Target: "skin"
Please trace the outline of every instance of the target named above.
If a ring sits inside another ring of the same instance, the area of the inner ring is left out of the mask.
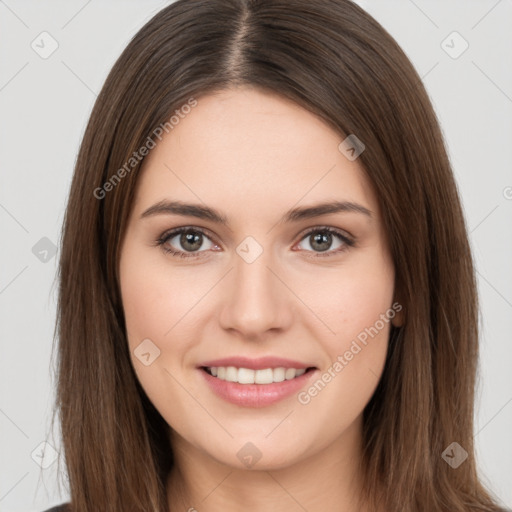
[[[243,407],[226,402],[211,391],[196,366],[206,360],[235,355],[254,357],[273,355],[306,362],[318,368],[315,382],[367,327],[373,326],[396,300],[394,292],[395,273],[381,219],[378,202],[359,160],[349,161],[337,148],[344,138],[312,113],[280,96],[244,86],[198,98],[198,105],[168,133],[146,157],[122,246],[120,262],[120,281],[131,359],[138,378],[147,395],[171,428],[169,433],[176,463],[168,481],[169,504],[179,504],[181,510],[215,511],[344,511],[367,510],[355,502],[362,479],[360,472],[362,414],[377,385],[384,366],[390,327],[389,321],[308,404],[300,404],[295,394],[270,406],[259,408]],[[221,211],[229,220],[229,228],[209,220],[171,214],[161,214],[140,218],[146,209],[165,198],[206,205]],[[279,223],[287,210],[334,200],[357,202],[371,211],[371,217],[355,212],[334,213],[297,222]],[[165,245],[200,257],[180,258],[167,253],[154,242],[167,230],[180,227],[200,227],[210,233],[196,252],[174,235]],[[345,243],[334,235],[325,252],[317,249],[308,228],[334,227],[357,241],[355,246],[336,252]],[[250,264],[235,251],[248,235],[254,238],[264,251]],[[146,367],[133,352],[147,338],[159,348],[161,354]],[[249,441],[261,451],[261,459],[248,469],[236,454]],[[390,321],[397,326],[403,323],[401,312]]]

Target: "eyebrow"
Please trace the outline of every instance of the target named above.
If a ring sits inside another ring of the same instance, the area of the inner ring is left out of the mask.
[[[187,203],[176,201],[162,200],[145,210],[141,215],[141,219],[161,214],[189,216],[211,221],[228,227],[229,223],[228,218],[216,209],[204,205]],[[359,213],[371,218],[373,213],[365,207],[357,203],[348,201],[331,201],[310,206],[293,208],[287,211],[279,223],[296,222],[328,214],[347,212]]]

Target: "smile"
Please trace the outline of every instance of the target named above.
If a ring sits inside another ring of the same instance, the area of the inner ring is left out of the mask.
[[[319,370],[315,367],[299,368],[286,368],[282,367],[253,369],[243,367],[225,366],[203,366],[197,369],[210,390],[221,399],[241,407],[258,408],[269,406],[296,394],[304,387],[318,374]]]
[[[243,384],[269,384],[282,382],[286,380],[291,380],[302,375],[313,368],[304,369],[286,368],[282,367],[261,369],[255,370],[243,367],[239,368],[232,366],[221,366],[217,367],[204,367],[203,369],[212,376],[225,381]]]

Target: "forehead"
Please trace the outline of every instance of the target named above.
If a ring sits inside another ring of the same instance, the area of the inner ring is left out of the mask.
[[[197,98],[197,105],[175,125],[146,157],[139,180],[134,209],[140,211],[153,203],[170,197],[184,201],[203,202],[222,210],[234,210],[237,215],[268,215],[272,218],[299,203],[305,205],[327,200],[342,200],[362,203],[374,212],[378,210],[377,202],[364,169],[357,160],[349,161],[337,148],[344,138],[318,117],[291,101],[278,95],[247,88],[236,88]]]

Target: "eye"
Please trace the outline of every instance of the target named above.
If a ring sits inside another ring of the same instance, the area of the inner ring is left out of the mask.
[[[219,246],[213,243],[210,238],[203,229],[195,227],[181,227],[164,233],[157,239],[155,245],[161,246],[165,253],[171,254],[175,257],[187,258],[192,257],[196,258],[207,256],[202,254],[210,250],[220,250]],[[312,251],[306,248],[306,252],[313,252],[318,253],[311,257],[327,257],[342,252],[355,245],[355,241],[350,238],[341,231],[337,229],[329,227],[315,227],[306,232],[301,238],[301,242],[306,240]],[[334,239],[338,238],[338,243],[334,249],[331,248]],[[203,247],[205,241],[207,241],[206,247]]]
[[[329,227],[316,227],[306,232],[301,241],[306,240],[310,248],[315,252],[319,251],[321,253],[311,257],[328,257],[338,253],[342,252],[355,245],[355,241],[348,237],[341,231],[337,229]],[[333,243],[333,238],[338,238],[338,243],[334,250],[329,250]]]
[[[198,254],[206,251],[204,250],[199,250],[203,245],[206,239],[209,243],[207,245],[206,250],[216,247],[203,230],[199,228],[192,227],[176,228],[169,232],[164,233],[156,242],[156,246],[161,246],[165,253],[169,253],[174,256],[186,258],[189,257],[201,257],[203,256]],[[178,249],[176,250],[172,248],[178,245]],[[179,248],[180,244],[184,250]]]

